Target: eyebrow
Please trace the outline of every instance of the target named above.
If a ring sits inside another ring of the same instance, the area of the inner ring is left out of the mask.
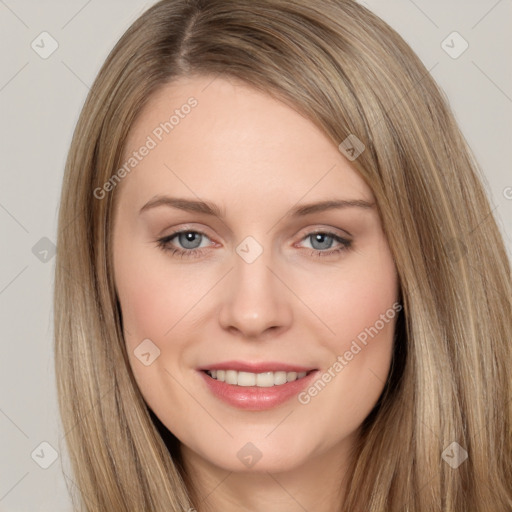
[[[224,219],[225,213],[219,206],[214,203],[203,200],[194,200],[183,198],[177,198],[166,196],[155,196],[142,207],[139,214],[154,208],[162,206],[172,207],[186,211],[200,213]],[[300,205],[287,212],[286,216],[300,217],[333,209],[340,209],[354,207],[368,210],[373,208],[376,204],[360,199],[331,199],[318,202]]]

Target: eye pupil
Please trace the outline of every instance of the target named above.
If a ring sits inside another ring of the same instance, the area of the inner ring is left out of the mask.
[[[312,245],[315,250],[327,249],[330,247],[332,240],[332,236],[324,233],[318,233],[311,236],[313,237],[312,241]],[[315,248],[315,242],[319,242],[320,246],[320,247],[316,246]]]
[[[188,232],[184,232],[179,234],[179,241],[182,246],[188,249],[193,249],[197,248],[200,244],[200,240],[201,234],[194,232],[190,231]],[[194,245],[198,240],[199,242],[198,244]]]

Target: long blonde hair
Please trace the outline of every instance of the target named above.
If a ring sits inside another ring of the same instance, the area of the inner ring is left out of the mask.
[[[205,510],[180,459],[179,444],[146,406],[132,374],[123,339],[122,318],[113,281],[111,245],[112,215],[116,190],[100,200],[92,193],[118,171],[128,132],[153,91],[181,76],[195,74],[232,76],[291,105],[318,125],[337,146],[349,136],[356,136],[366,148],[352,164],[373,190],[399,275],[404,310],[396,328],[392,371],[376,407],[364,422],[351,470],[347,494],[339,511],[389,512],[490,511],[512,510],[512,386],[508,368],[512,362],[512,289],[509,259],[482,184],[483,179],[442,93],[418,58],[398,34],[370,11],[350,0],[163,0],[146,11],[125,33],[105,61],[89,93],[74,134],[65,169],[59,217],[54,300],[56,376],[60,411],[68,450],[79,495],[73,497],[77,511],[170,511]],[[446,453],[452,454],[456,442],[469,456],[456,469],[446,462]]]

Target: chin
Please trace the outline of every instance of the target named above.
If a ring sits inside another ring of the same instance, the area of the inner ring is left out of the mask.
[[[277,437],[273,440],[264,437],[268,434],[267,430],[259,436],[249,437],[236,437],[223,443],[213,443],[209,446],[192,448],[195,453],[193,458],[199,457],[211,464],[226,471],[241,473],[276,473],[292,471],[302,466],[314,457],[314,448],[309,449],[305,446],[304,439],[307,439],[307,435],[295,435],[293,440],[289,438],[290,444]],[[190,448],[184,448],[190,452]]]

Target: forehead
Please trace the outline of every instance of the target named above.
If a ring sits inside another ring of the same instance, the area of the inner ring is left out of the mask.
[[[333,142],[312,122],[288,105],[241,82],[223,77],[196,76],[180,79],[161,88],[150,98],[131,129],[124,151],[123,164],[132,160],[133,167],[121,184],[132,198],[142,195],[147,199],[152,195],[170,192],[196,196],[229,201],[260,201],[264,197],[267,204],[283,200],[284,193],[292,203],[307,195],[307,199],[313,199],[315,194],[332,194],[337,191],[343,196],[352,196],[372,201],[373,197],[370,189]]]

